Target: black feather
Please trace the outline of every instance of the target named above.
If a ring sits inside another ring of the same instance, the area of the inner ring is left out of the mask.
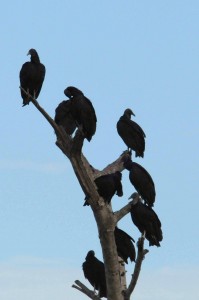
[[[82,266],[85,278],[87,279],[94,288],[95,289],[99,291],[99,297],[107,297],[106,281],[105,274],[105,270],[104,263],[97,259],[93,250],[90,250],[87,254],[85,261]]]
[[[30,49],[28,53],[31,57],[31,61],[23,64],[19,74],[20,80],[20,86],[34,98],[37,99],[41,90],[42,86],[45,76],[45,67],[40,61],[37,51],[34,49]],[[21,90],[21,96],[23,100],[23,106],[29,104],[30,100],[28,96]]]
[[[124,167],[131,172],[129,172],[129,177],[130,181],[136,190],[140,195],[145,202],[147,204],[151,207],[152,207],[155,201],[156,193],[155,189],[155,185],[151,176],[147,171],[147,170],[140,165],[140,164],[133,162],[129,159],[128,160],[124,162]]]
[[[149,246],[157,245],[155,246],[159,247],[160,245],[161,240],[162,242],[163,236],[161,227],[161,223],[157,215],[153,209],[146,205],[142,203],[137,193],[134,193],[130,198],[134,199],[133,200],[131,208],[131,217],[133,222],[137,227],[142,234],[146,233],[145,234],[146,239],[149,241]]]
[[[82,131],[86,139],[89,141],[91,140],[96,131],[96,127],[97,119],[94,108],[90,100],[84,96],[84,94],[78,89],[74,87],[71,86],[66,88],[64,92],[67,97],[71,100],[71,105],[70,107],[73,118],[76,122],[78,126]]]
[[[131,120],[131,115],[134,114],[131,109],[126,109],[123,115],[122,115],[117,123],[117,129],[118,133],[126,145],[127,145],[128,149],[135,151],[135,156],[142,157],[144,157],[145,145],[145,138],[146,136],[144,132],[140,126],[135,122]]]
[[[95,184],[96,184],[99,195],[104,198],[104,201],[109,204],[112,198],[115,194],[119,197],[123,196],[123,190],[121,181],[122,177],[122,176],[121,172],[118,172],[117,170],[117,172],[105,175],[103,175],[95,179]],[[88,197],[87,196],[85,200],[84,206],[89,204],[87,200]]]
[[[120,229],[117,227],[115,227],[114,236],[115,234],[115,241],[117,249],[118,255],[119,256],[123,259],[126,264],[128,264],[128,257],[131,261],[135,261],[136,254],[135,252],[135,248],[133,242],[135,242],[133,238],[124,231]]]

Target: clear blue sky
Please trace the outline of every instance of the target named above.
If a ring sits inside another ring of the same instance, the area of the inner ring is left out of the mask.
[[[1,203],[0,216],[0,237],[1,241],[0,262],[0,300],[65,300],[82,300],[87,298],[70,287],[76,278],[90,286],[84,278],[81,268],[82,263],[88,250],[94,249],[98,258],[102,258],[96,227],[90,208],[82,206],[84,196],[73,173],[69,162],[55,145],[55,136],[52,129],[32,104],[23,108],[19,90],[19,71],[23,63],[30,59],[26,55],[30,48],[36,48],[42,61],[46,67],[46,77],[38,101],[53,118],[56,106],[65,98],[63,91],[68,85],[73,85],[82,90],[87,97],[91,99],[98,117],[97,132],[90,144],[85,140],[83,152],[94,167],[101,169],[118,157],[126,147],[116,132],[116,123],[126,107],[132,108],[136,115],[135,121],[140,124],[146,133],[146,150],[144,159],[135,159],[150,172],[156,185],[157,194],[155,208],[162,222],[164,237],[161,248],[152,247],[144,262],[141,276],[135,291],[135,300],[194,300],[198,298],[199,258],[198,220],[199,200],[198,186],[199,112],[198,98],[199,92],[199,2],[195,0],[163,1],[90,1],[73,0],[65,1],[5,1],[1,6],[0,16],[1,56],[1,103],[0,198]],[[126,204],[130,195],[134,190],[128,179],[128,174],[124,173],[123,180],[124,198],[113,197],[112,204],[115,210]],[[136,239],[140,236],[128,215],[119,225]],[[127,266],[128,276],[132,273],[133,264]]]

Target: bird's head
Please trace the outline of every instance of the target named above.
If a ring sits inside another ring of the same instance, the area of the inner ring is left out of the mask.
[[[136,192],[135,192],[127,199],[132,200],[132,205],[136,205],[137,203],[142,201],[140,195]]]
[[[37,52],[35,49],[31,48],[28,52],[27,55],[31,55],[31,56],[38,53]]]
[[[76,88],[77,87],[70,86],[68,87],[64,90],[64,94],[70,99],[76,96],[83,95],[82,91]]]
[[[31,56],[31,60],[32,62],[36,62],[36,63],[40,62],[40,61],[37,51],[35,49],[31,48],[28,52],[28,53],[26,54]]]
[[[130,119],[131,119],[131,115],[135,116],[135,115],[131,109],[129,108],[128,108],[124,111],[124,115],[128,117]]]
[[[95,252],[92,250],[90,250],[90,252],[89,250],[85,259],[87,260],[95,256]]]

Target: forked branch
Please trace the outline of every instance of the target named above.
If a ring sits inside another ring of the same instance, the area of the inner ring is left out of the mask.
[[[78,280],[75,281],[76,284],[73,284],[72,287],[78,290],[88,296],[90,299],[95,300],[100,300],[100,299],[94,292],[94,291],[89,290],[87,287]]]
[[[57,136],[57,140],[56,144],[69,159],[71,150],[75,152],[78,149],[80,149],[80,153],[83,142],[83,138],[79,131],[77,129],[77,131],[74,138],[73,139],[67,134],[66,133],[62,127],[58,126],[55,122],[49,115],[40,105],[35,98],[26,91],[26,90],[21,87],[20,88],[29,98],[33,104],[40,112],[50,124],[53,128],[54,129]],[[81,158],[83,163],[86,167],[89,166],[88,170],[89,169],[91,170],[90,175],[91,176],[93,180],[100,176],[112,173],[117,171],[121,171],[124,170],[123,163],[124,159],[128,156],[132,156],[131,155],[127,150],[120,155],[120,157],[110,164],[103,169],[102,171],[98,170],[91,166],[83,154],[81,153]]]

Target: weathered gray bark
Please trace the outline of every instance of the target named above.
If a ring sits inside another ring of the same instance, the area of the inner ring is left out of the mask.
[[[38,103],[36,100],[30,97],[32,102],[35,106],[42,114],[54,129],[57,137],[56,145],[60,148],[63,153],[67,156],[71,163],[74,171],[82,189],[86,195],[90,195],[88,200],[94,215],[97,224],[101,246],[102,248],[103,256],[105,267],[107,287],[108,300],[129,300],[133,289],[137,280],[141,266],[143,258],[139,261],[138,269],[134,279],[135,284],[131,282],[131,283],[127,290],[124,292],[122,287],[120,275],[120,267],[118,261],[118,257],[115,243],[114,232],[115,227],[118,221],[130,211],[131,203],[128,204],[116,213],[114,214],[110,205],[105,204],[104,200],[100,197],[96,189],[94,179],[102,175],[123,170],[123,159],[130,155],[126,150],[120,157],[106,167],[101,171],[98,170],[91,166],[82,153],[82,148],[84,139],[80,131],[78,129],[73,139],[60,127],[53,120]],[[95,295],[93,291],[88,290],[81,282],[76,281],[74,287],[85,294],[92,299],[96,300],[100,298]],[[26,91],[21,88],[24,92]]]
[[[144,238],[142,235],[141,238],[138,240],[137,245],[138,250],[137,255],[136,263],[135,264],[134,271],[132,275],[131,281],[127,289],[123,294],[124,294],[124,300],[130,300],[130,297],[133,292],[137,282],[141,269],[142,263],[145,257],[145,256],[149,251],[146,249],[144,249]]]
[[[75,282],[76,283],[72,285],[72,287],[78,290],[86,295],[93,300],[100,300],[100,299],[94,292],[94,291],[89,290],[85,285],[80,282],[81,281],[76,280]]]

